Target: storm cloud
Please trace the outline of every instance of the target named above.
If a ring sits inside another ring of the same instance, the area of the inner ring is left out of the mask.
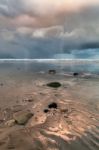
[[[94,58],[92,59],[98,58],[99,44],[99,1],[97,0],[66,0],[38,0],[1,0],[0,3],[0,58],[55,58],[59,57],[72,58]]]

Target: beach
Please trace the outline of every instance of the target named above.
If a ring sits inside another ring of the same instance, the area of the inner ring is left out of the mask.
[[[60,64],[54,65],[50,63],[33,63],[35,62],[30,63],[24,62],[25,63],[12,62],[8,63],[2,62],[0,65],[0,150],[6,150],[10,149],[19,150],[71,150],[77,149],[88,150],[99,150],[99,82],[98,67],[95,68],[96,70],[89,64],[83,64],[88,68],[78,66],[78,67],[71,65]],[[47,86],[51,83],[60,83],[60,87],[55,87]],[[50,73],[49,68],[57,71],[54,73]],[[74,72],[80,72],[75,77]],[[81,70],[78,69],[81,68]],[[87,69],[90,68],[90,70]]]

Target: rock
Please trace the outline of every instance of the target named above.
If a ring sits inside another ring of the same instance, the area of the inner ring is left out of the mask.
[[[57,82],[50,82],[52,83],[48,83],[47,86],[55,88],[59,88],[61,85],[61,83]]]
[[[22,100],[25,102],[33,102],[34,101],[33,98],[28,99]]]
[[[50,104],[49,103],[48,108],[53,109],[51,108],[57,109],[57,103],[54,102]]]
[[[28,99],[28,102],[33,102],[35,100],[31,99]]]
[[[13,116],[13,117],[15,120],[17,124],[21,125],[25,125],[28,121],[33,115],[30,111],[22,111],[15,113]]]
[[[0,86],[3,86],[5,84],[1,83],[0,82]]]
[[[44,113],[48,113],[50,111],[48,109],[44,109]]]
[[[80,74],[76,72],[72,74],[74,75],[73,76],[75,77],[79,75]]]
[[[48,73],[51,74],[56,74],[56,70],[49,70]]]
[[[69,110],[65,108],[61,108],[63,109],[60,109],[61,113],[68,113]]]
[[[13,119],[8,121],[4,124],[10,127],[14,126],[15,124],[15,120]]]

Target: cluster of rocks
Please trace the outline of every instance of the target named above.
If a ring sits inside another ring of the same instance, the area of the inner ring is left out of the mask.
[[[56,74],[56,70],[52,69],[51,69],[47,72],[50,74],[55,75]],[[74,72],[73,75],[74,77],[78,77],[79,75],[79,73],[78,72]]]
[[[48,113],[50,109],[57,109],[58,107],[57,103],[53,102],[50,104],[49,104],[47,109],[44,109],[44,113]]]
[[[73,78],[74,77],[77,77],[82,76],[80,77],[90,78],[92,76],[88,75],[84,75],[84,73],[76,72],[72,73]],[[48,69],[48,74],[54,75],[58,72],[54,69],[50,69],[49,71]]]
[[[14,112],[11,119],[5,122],[5,125],[10,127],[15,125],[15,124],[19,125],[23,125],[27,124],[27,123],[32,116],[33,116],[35,115],[28,110],[23,110],[19,111],[21,110]],[[57,103],[53,102],[52,103],[51,102],[45,110],[44,108],[44,113],[48,113],[51,109],[57,109],[58,107]]]

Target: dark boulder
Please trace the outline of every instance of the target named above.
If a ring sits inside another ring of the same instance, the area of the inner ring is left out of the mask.
[[[55,88],[59,88],[61,85],[61,83],[57,82],[50,82],[52,83],[48,83],[47,86]]]
[[[76,72],[72,74],[74,75],[72,76],[76,77],[80,74]]]
[[[56,74],[56,70],[49,70],[48,73],[51,74]]]

